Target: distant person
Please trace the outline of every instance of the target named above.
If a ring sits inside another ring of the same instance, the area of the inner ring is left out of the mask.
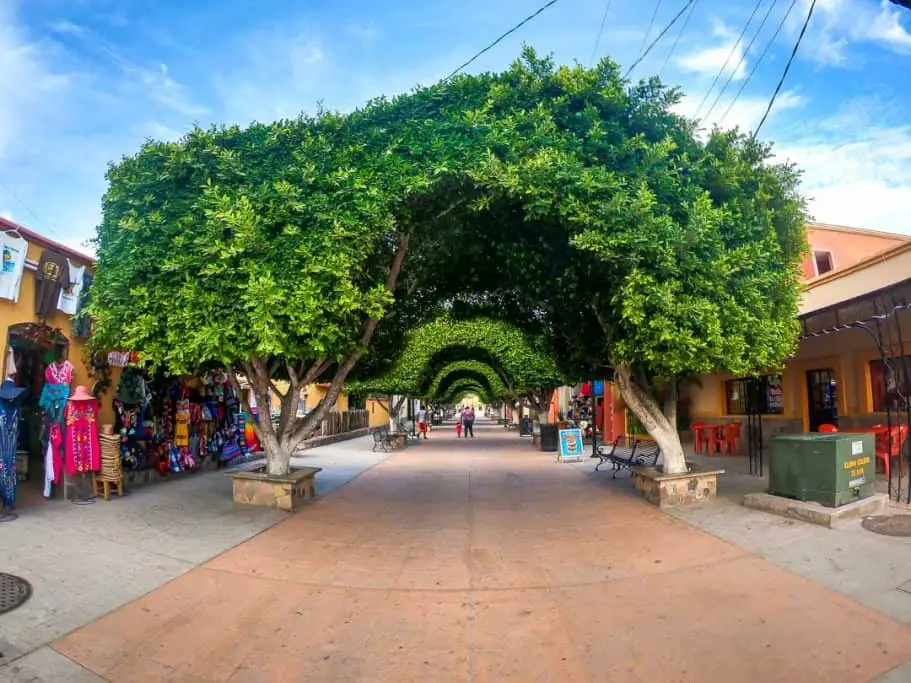
[[[461,416],[460,418],[456,423],[455,427],[457,435],[457,438],[461,438],[462,434],[463,424],[462,426]]]
[[[417,415],[418,423],[418,430],[419,436],[423,435],[423,439],[427,440],[428,436],[428,412],[425,406],[421,405]]]
[[[473,426],[475,419],[475,413],[472,406],[467,406],[462,413],[461,418],[464,428],[465,438],[474,438]]]

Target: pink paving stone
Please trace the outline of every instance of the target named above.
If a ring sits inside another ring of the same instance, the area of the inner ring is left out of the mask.
[[[396,454],[349,484],[269,530],[195,570],[56,642],[55,649],[113,682],[278,681],[577,681],[713,683],[793,683],[812,679],[833,683],[867,681],[911,657],[911,630],[858,603],[667,516],[630,494],[627,482],[606,484],[604,474],[583,474],[536,451],[512,432],[486,425],[474,441],[456,441],[450,430],[432,432],[430,441]]]

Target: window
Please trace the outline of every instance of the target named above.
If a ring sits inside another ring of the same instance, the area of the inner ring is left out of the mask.
[[[888,367],[884,366],[883,360],[874,360],[869,363],[873,408],[873,412],[884,412],[888,410],[905,410],[908,399],[911,394],[911,356],[907,355],[901,358],[892,358],[888,360]]]
[[[822,275],[834,269],[834,266],[831,252],[825,251],[814,251],[813,254],[816,265],[817,275]]]
[[[783,401],[782,378],[780,374],[771,374],[752,378],[741,378],[725,382],[726,404],[726,411],[728,415],[746,415],[751,407],[757,412],[763,414],[783,414]]]
[[[360,395],[349,395],[348,406],[348,410],[362,410],[366,409],[366,401],[364,396]]]

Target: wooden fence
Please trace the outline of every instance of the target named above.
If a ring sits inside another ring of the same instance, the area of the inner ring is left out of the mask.
[[[369,412],[365,409],[351,410],[343,412],[330,412],[319,428],[318,436],[329,436],[366,428],[369,426]]]

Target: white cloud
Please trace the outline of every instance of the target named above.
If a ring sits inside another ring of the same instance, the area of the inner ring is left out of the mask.
[[[722,76],[726,77],[732,74],[733,80],[742,80],[746,75],[747,71],[741,43],[738,43],[734,40],[715,47],[700,49],[683,56],[677,60],[678,66],[685,71],[713,76],[723,69]]]
[[[726,128],[738,127],[744,131],[751,131],[757,126],[768,105],[769,99],[756,97],[742,97],[733,102],[733,94],[727,94],[710,112],[705,106],[700,113],[703,127],[706,131],[717,125]],[[806,98],[794,90],[785,90],[779,94],[767,120],[770,125],[784,113],[803,107],[806,103]],[[695,117],[701,97],[685,96],[674,109],[678,113],[691,118]],[[714,94],[707,100],[710,107],[714,100]]]
[[[86,28],[67,21],[58,21],[51,26],[56,33],[72,37],[82,42],[87,50],[99,53],[112,61],[127,78],[127,84],[156,103],[184,117],[191,118],[198,117],[206,113],[206,108],[194,102],[187,88],[170,76],[167,64],[161,62],[155,67],[150,67],[139,64],[123,55],[113,44]]]
[[[0,217],[10,221],[14,221],[16,219],[14,219],[12,211],[11,211],[7,209],[3,209],[5,210],[0,210]]]
[[[911,53],[911,32],[905,27],[911,24],[911,14],[886,0],[882,0],[878,3],[870,0],[817,0],[817,5],[801,51],[801,57],[826,65],[855,67],[860,56],[847,54],[852,43],[865,43],[903,54]],[[789,27],[792,35],[797,33],[805,20],[811,0],[802,0],[789,17]]]
[[[28,42],[18,29],[15,19],[11,12],[3,12],[0,7],[0,108],[0,160],[4,157],[14,143],[23,139],[32,130],[47,122],[44,114],[54,107],[71,82],[69,77],[53,68],[53,46],[45,43]]]

